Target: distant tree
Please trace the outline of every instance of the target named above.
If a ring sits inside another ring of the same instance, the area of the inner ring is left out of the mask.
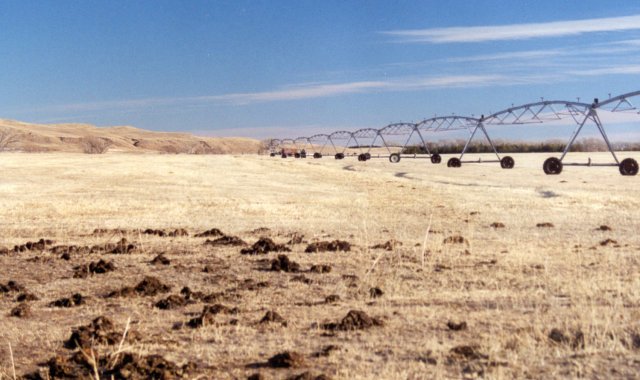
[[[10,146],[18,142],[19,138],[18,134],[14,131],[10,129],[0,129],[0,152],[8,150]]]
[[[109,148],[114,144],[110,139],[91,136],[89,137],[80,138],[80,142],[84,153],[91,154],[103,154],[107,152]]]

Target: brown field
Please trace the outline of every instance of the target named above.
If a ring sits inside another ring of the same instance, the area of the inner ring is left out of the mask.
[[[354,157],[339,161],[332,158],[297,160],[255,156],[1,153],[0,158],[0,251],[0,320],[0,379],[24,376],[96,378],[217,378],[244,379],[257,373],[268,379],[303,378],[366,379],[495,378],[636,378],[640,372],[640,177],[622,177],[616,168],[568,168],[559,176],[545,176],[540,167],[546,155],[514,155],[516,168],[501,170],[498,164],[469,165],[453,169],[427,161],[405,159],[394,165],[383,159],[359,162]],[[264,236],[290,252],[240,254]],[[350,243],[349,251],[304,253],[310,244],[338,240]],[[215,229],[245,241],[245,246],[219,245],[221,234],[198,238],[196,234]],[[108,318],[98,330],[79,329],[101,316]],[[599,154],[574,154],[580,161],[608,159]],[[268,311],[276,311],[284,320],[260,322]],[[282,352],[292,352],[288,360],[269,359]]]

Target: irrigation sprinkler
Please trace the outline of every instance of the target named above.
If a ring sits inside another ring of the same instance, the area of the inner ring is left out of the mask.
[[[447,163],[447,167],[460,167],[462,163],[462,158],[466,152],[469,143],[473,138],[475,132],[479,127],[479,119],[462,116],[443,116],[426,119],[416,124],[416,130],[423,142],[426,150],[427,146],[423,138],[423,136],[433,132],[445,132],[461,130],[469,131],[471,136],[464,148],[459,158],[451,158]],[[430,159],[432,163],[437,164],[441,162],[441,156],[437,153],[430,153]],[[467,162],[482,162],[478,160],[479,161],[464,161]],[[490,143],[493,147],[493,144],[489,138]],[[499,155],[497,160],[500,160]]]
[[[379,155],[376,157],[388,158],[391,163],[397,163],[403,158],[431,158],[432,156],[428,148],[420,131],[416,128],[416,124],[410,123],[392,123],[378,130],[378,135],[388,155]],[[414,149],[413,153],[407,153],[409,146]],[[399,138],[400,140],[394,141],[393,138]]]
[[[329,142],[329,135],[325,134],[317,134],[308,138],[309,145],[314,150],[313,157],[315,159],[319,159],[323,157],[324,150]]]
[[[330,134],[328,138],[330,143],[333,148],[335,153],[334,158],[338,160],[345,158],[346,152],[349,146],[353,139],[353,133],[348,131],[337,131]],[[335,145],[337,141],[338,145]]]
[[[278,155],[278,153],[280,150],[281,140],[279,139],[270,139],[267,145],[267,149],[269,152],[270,157],[274,157]]]
[[[360,129],[352,133],[353,139],[359,152],[358,157],[358,161],[366,161],[372,158],[371,151],[375,146],[375,144],[379,137],[380,137],[378,129],[368,128],[363,128],[365,129]]]
[[[295,158],[306,158],[307,154],[307,148],[311,147],[307,137],[299,137],[293,140],[296,151],[294,155]]]
[[[280,154],[282,158],[285,158],[293,156],[295,152],[294,148],[295,144],[293,139],[282,139],[281,142],[281,149]]]
[[[598,114],[598,108],[612,112],[638,112],[629,99],[640,95],[640,90],[611,98],[601,103],[596,98],[592,104],[567,101],[542,101],[509,108],[481,119],[488,125],[503,125],[536,124],[558,122],[566,120],[576,125],[560,157],[550,157],[543,162],[543,171],[550,176],[560,174],[565,166],[611,166],[618,167],[621,175],[636,175],[638,171],[638,164],[634,159],[630,158],[619,161],[607,135],[603,124]],[[591,121],[597,128],[614,160],[612,163],[592,163],[590,159],[588,162],[564,162],[565,158],[585,125]]]

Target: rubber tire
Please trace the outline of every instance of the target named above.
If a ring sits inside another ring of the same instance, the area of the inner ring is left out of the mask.
[[[619,168],[621,175],[628,176],[633,176],[637,175],[638,171],[638,165],[637,161],[631,158],[626,158],[620,163]]]
[[[543,164],[543,171],[548,175],[557,175],[561,173],[563,169],[563,165],[562,163],[558,158],[554,157],[549,157],[551,158],[546,159]]]
[[[313,154],[313,158],[315,159],[319,159],[322,158],[322,154],[317,152]]]
[[[306,158],[306,153],[301,153],[300,156],[300,158],[304,158],[302,159]]]
[[[364,153],[364,161],[370,160],[371,158],[371,154],[367,152],[368,153]]]
[[[513,158],[509,156],[505,156],[500,160],[500,164],[503,169],[511,169],[514,167],[515,163]]]
[[[337,161],[338,160],[344,159],[345,155],[342,153],[336,153],[334,157]]]
[[[272,153],[274,152],[270,153],[270,157],[275,157],[276,155],[276,153]]]
[[[430,159],[433,164],[440,164],[442,159],[440,155],[436,153],[434,154],[432,154]]]
[[[287,157],[287,155],[283,153],[282,155],[281,153],[281,158],[286,159]]]
[[[300,158],[301,157],[299,153],[295,153],[294,156],[296,158]]]
[[[461,162],[459,158],[453,157],[448,160],[447,166],[450,167],[457,168],[461,167]]]
[[[401,159],[400,154],[396,153],[392,153],[389,157],[389,161],[392,163],[398,163]]]

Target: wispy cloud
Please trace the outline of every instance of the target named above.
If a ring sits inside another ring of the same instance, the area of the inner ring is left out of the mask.
[[[396,37],[399,42],[412,43],[463,43],[505,40],[517,40],[537,38],[558,37],[598,32],[608,32],[640,29],[640,15],[619,17],[586,19],[581,20],[548,22],[489,26],[457,27],[408,30],[383,31],[383,34]]]
[[[597,68],[584,70],[578,70],[570,71],[569,74],[584,76],[596,76],[609,75],[632,74],[640,74],[640,65],[618,65],[614,66],[610,66],[601,68]]]

